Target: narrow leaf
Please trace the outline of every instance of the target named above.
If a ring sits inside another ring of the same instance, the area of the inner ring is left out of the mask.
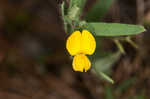
[[[116,52],[118,53],[111,54],[108,56],[106,56],[102,58],[96,60],[94,66],[95,69],[100,72],[104,72],[109,69],[111,68],[115,61],[116,62],[120,57],[121,53],[120,52]]]
[[[86,1],[87,0],[70,0],[68,12],[69,15],[67,16],[72,16],[70,17],[74,16],[78,18],[77,19],[81,16],[81,13],[85,5]],[[73,17],[73,18],[74,18],[75,17]]]
[[[122,53],[118,52],[114,54],[110,54],[110,55],[103,58],[101,58],[97,60],[96,60],[95,64],[93,64],[94,69],[99,76],[103,79],[111,83],[114,83],[114,81],[108,76],[104,73],[102,72],[104,72],[112,67],[112,64],[118,60],[121,54]]]
[[[124,36],[135,35],[145,31],[145,28],[143,26],[137,25],[124,24],[114,23],[87,23],[90,25],[94,28],[96,36]]]
[[[70,0],[69,7],[69,9],[73,7],[75,5],[82,9],[84,6],[86,2],[86,0]]]

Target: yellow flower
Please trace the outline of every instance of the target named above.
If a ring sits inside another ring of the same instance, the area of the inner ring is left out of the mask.
[[[96,42],[95,39],[91,33],[86,30],[83,30],[82,33],[80,31],[76,31],[71,34],[68,38],[66,43],[66,47],[68,51],[70,54],[70,55],[74,56],[73,62],[72,66],[73,64],[73,68],[75,71],[79,71],[81,72],[85,71],[85,72],[90,69],[91,65],[90,61],[86,55],[92,55],[95,51],[96,46]]]

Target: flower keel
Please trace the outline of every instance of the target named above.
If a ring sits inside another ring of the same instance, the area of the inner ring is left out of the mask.
[[[86,72],[90,69],[91,65],[90,61],[87,56],[83,55],[84,54],[80,54],[75,56],[74,55],[73,64],[72,63],[74,71],[78,71],[82,72],[85,71]]]

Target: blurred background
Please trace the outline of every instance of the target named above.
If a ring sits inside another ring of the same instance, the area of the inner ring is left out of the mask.
[[[0,99],[150,99],[150,38],[149,40],[150,34],[150,0],[114,0],[111,4],[105,15],[100,21],[107,22],[114,22],[132,24],[137,24],[144,25],[147,30],[146,32],[133,37],[134,40],[139,47],[140,48],[136,49],[129,44],[124,42],[123,43],[126,53],[126,55],[122,55],[118,61],[113,64],[113,67],[111,67],[111,77],[116,83],[112,84],[106,81],[102,80],[92,72],[82,73],[72,71],[72,60],[66,50],[65,45],[65,41],[68,35],[64,31],[63,25],[63,21],[61,18],[60,6],[63,0],[0,0]],[[102,41],[101,46],[104,50],[109,51],[114,51],[116,48],[115,44],[110,40],[103,38]],[[95,2],[97,0],[87,0],[86,7],[85,5],[83,16],[87,14],[86,13]],[[69,0],[65,1],[69,3]]]

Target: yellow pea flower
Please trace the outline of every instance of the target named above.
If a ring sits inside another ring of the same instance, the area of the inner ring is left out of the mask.
[[[79,71],[81,72],[85,71],[85,72],[90,69],[91,65],[90,61],[86,55],[92,55],[95,51],[96,47],[96,43],[95,39],[91,33],[86,30],[83,30],[82,33],[80,31],[76,31],[71,34],[68,38],[66,43],[66,47],[68,51],[70,54],[70,55],[74,56],[73,61],[73,68],[75,71]]]

